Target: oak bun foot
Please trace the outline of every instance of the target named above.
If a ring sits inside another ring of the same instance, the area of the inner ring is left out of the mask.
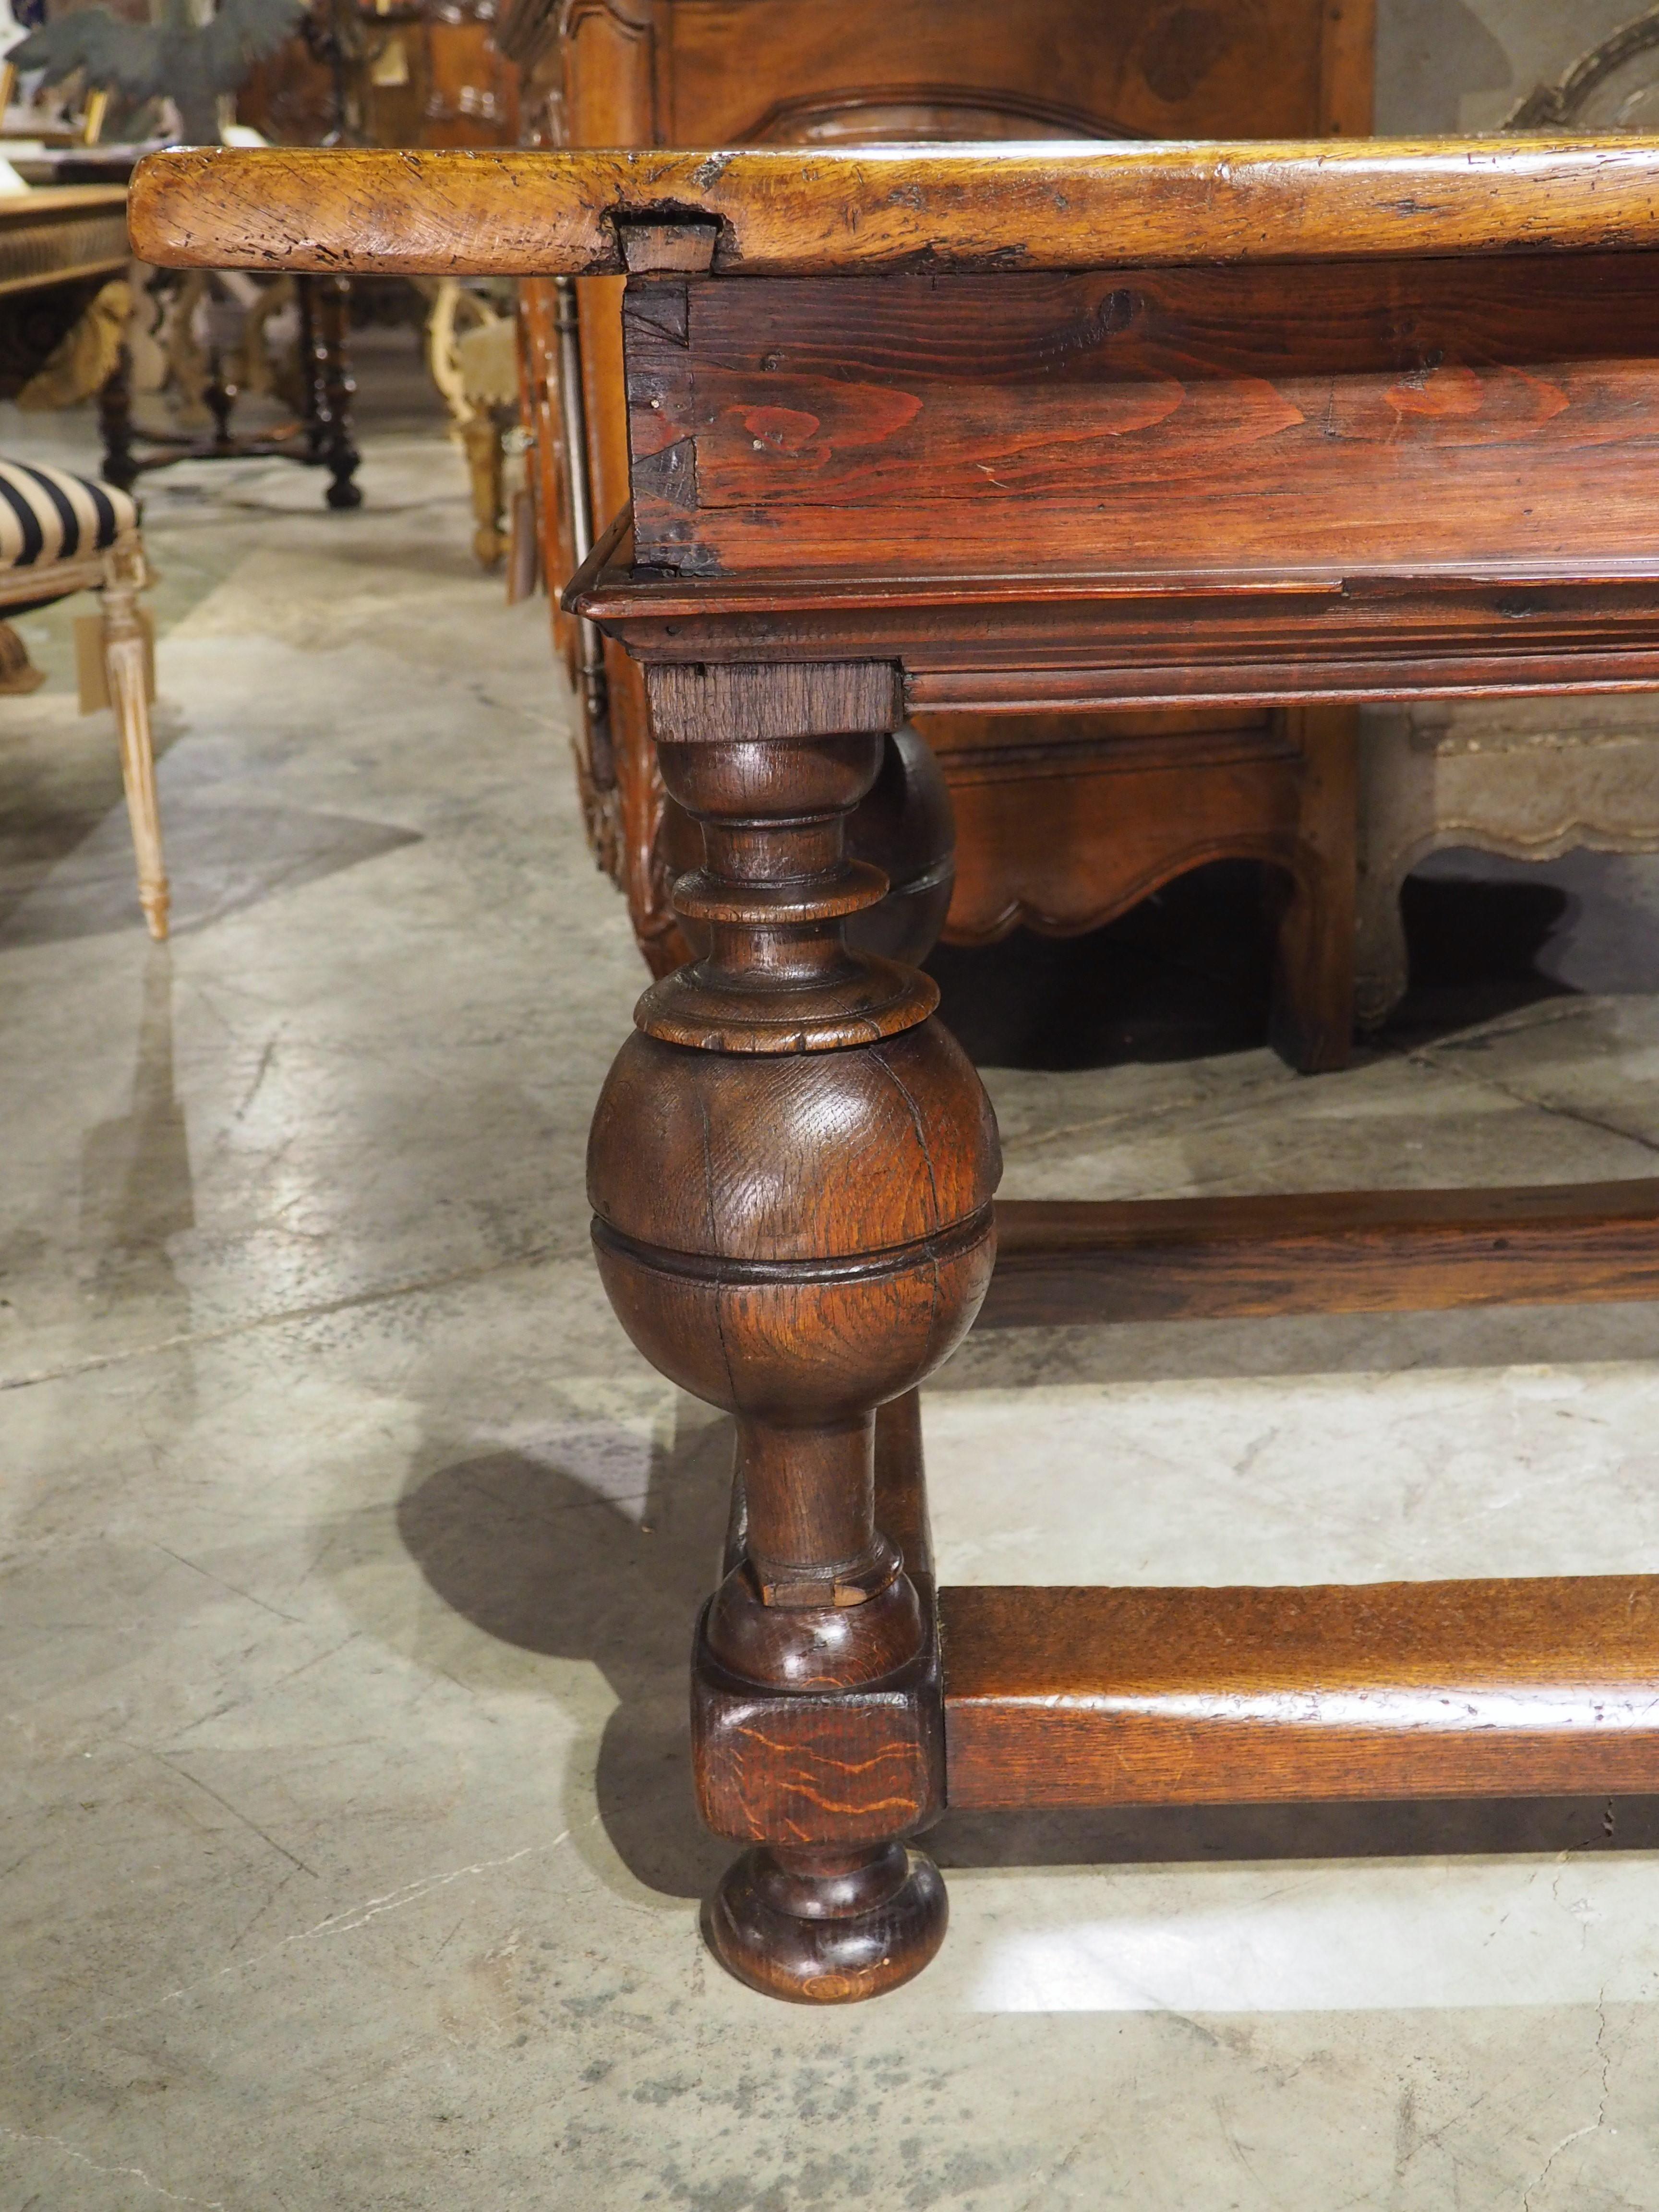
[[[711,1952],[736,1978],[764,1995],[805,2004],[846,2004],[883,1994],[916,1977],[938,1952],[946,1931],[949,1900],[939,1869],[925,1854],[897,1842],[856,1853],[751,1848],[730,1867],[702,1911],[702,1933]]]

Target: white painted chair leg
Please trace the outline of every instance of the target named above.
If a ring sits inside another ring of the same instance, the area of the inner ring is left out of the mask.
[[[106,679],[118,735],[123,778],[136,856],[139,898],[151,937],[159,940],[167,938],[170,896],[162,851],[146,678],[145,641],[137,607],[137,593],[148,580],[141,543],[135,533],[118,541],[106,557],[102,605],[103,650]]]

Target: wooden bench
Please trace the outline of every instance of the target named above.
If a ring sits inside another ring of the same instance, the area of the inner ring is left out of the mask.
[[[705,1817],[744,1849],[709,1906],[709,1939],[733,1972],[774,1994],[820,2002],[869,1996],[917,1972],[944,1936],[944,1887],[911,1839],[948,1803],[995,1807],[1491,1795],[1659,1789],[1659,1577],[1320,1589],[933,1590],[915,1393],[980,1313],[1006,1326],[1143,1313],[1256,1314],[1659,1295],[1659,1188],[1653,1184],[994,1209],[998,1134],[975,1071],[933,1018],[934,987],[914,969],[846,950],[842,924],[883,895],[880,872],[844,857],[842,823],[876,773],[884,736],[911,708],[1009,713],[1659,688],[1659,142],[1585,140],[411,156],[385,153],[179,153],[149,162],[134,191],[137,249],[154,261],[296,270],[623,276],[633,506],[593,548],[569,601],[641,663],[667,789],[702,827],[706,860],[676,893],[702,957],[647,992],[599,1104],[589,1157],[595,1244],[608,1291],[636,1344],[674,1381],[737,1416],[738,1483],[728,1570],[700,1624],[694,1666],[695,1754]]]

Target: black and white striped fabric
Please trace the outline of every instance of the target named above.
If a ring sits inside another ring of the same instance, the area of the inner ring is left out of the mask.
[[[54,467],[0,459],[0,571],[40,567],[105,550],[137,525],[136,504],[125,492]]]

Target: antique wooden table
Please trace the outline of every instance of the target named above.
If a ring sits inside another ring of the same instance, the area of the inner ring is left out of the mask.
[[[910,1841],[946,1803],[987,1808],[1552,1794],[1659,1789],[1659,1577],[1636,1576],[1296,1589],[933,1589],[915,1391],[970,1328],[1153,1315],[1258,1315],[1659,1296],[1659,1182],[993,1208],[1000,1161],[988,1103],[918,971],[845,949],[843,920],[882,896],[879,872],[843,857],[842,826],[907,705],[997,712],[1659,687],[1659,141],[1595,140],[484,155],[189,152],[148,163],[134,190],[136,242],[153,261],[306,270],[625,275],[633,504],[595,548],[570,598],[641,664],[667,787],[702,827],[706,863],[677,892],[702,957],[647,992],[599,1100],[589,1156],[595,1244],[606,1288],[635,1342],[669,1376],[737,1416],[738,1476],[728,1571],[700,1622],[692,1671],[696,1772],[705,1817],[745,1849],[710,1903],[709,1940],[732,1971],[773,1994],[823,2002],[869,1996],[917,1972],[944,1936],[939,1875]]]
[[[125,272],[129,259],[125,185],[50,186],[0,198],[0,397],[12,398],[40,369],[105,283]]]

